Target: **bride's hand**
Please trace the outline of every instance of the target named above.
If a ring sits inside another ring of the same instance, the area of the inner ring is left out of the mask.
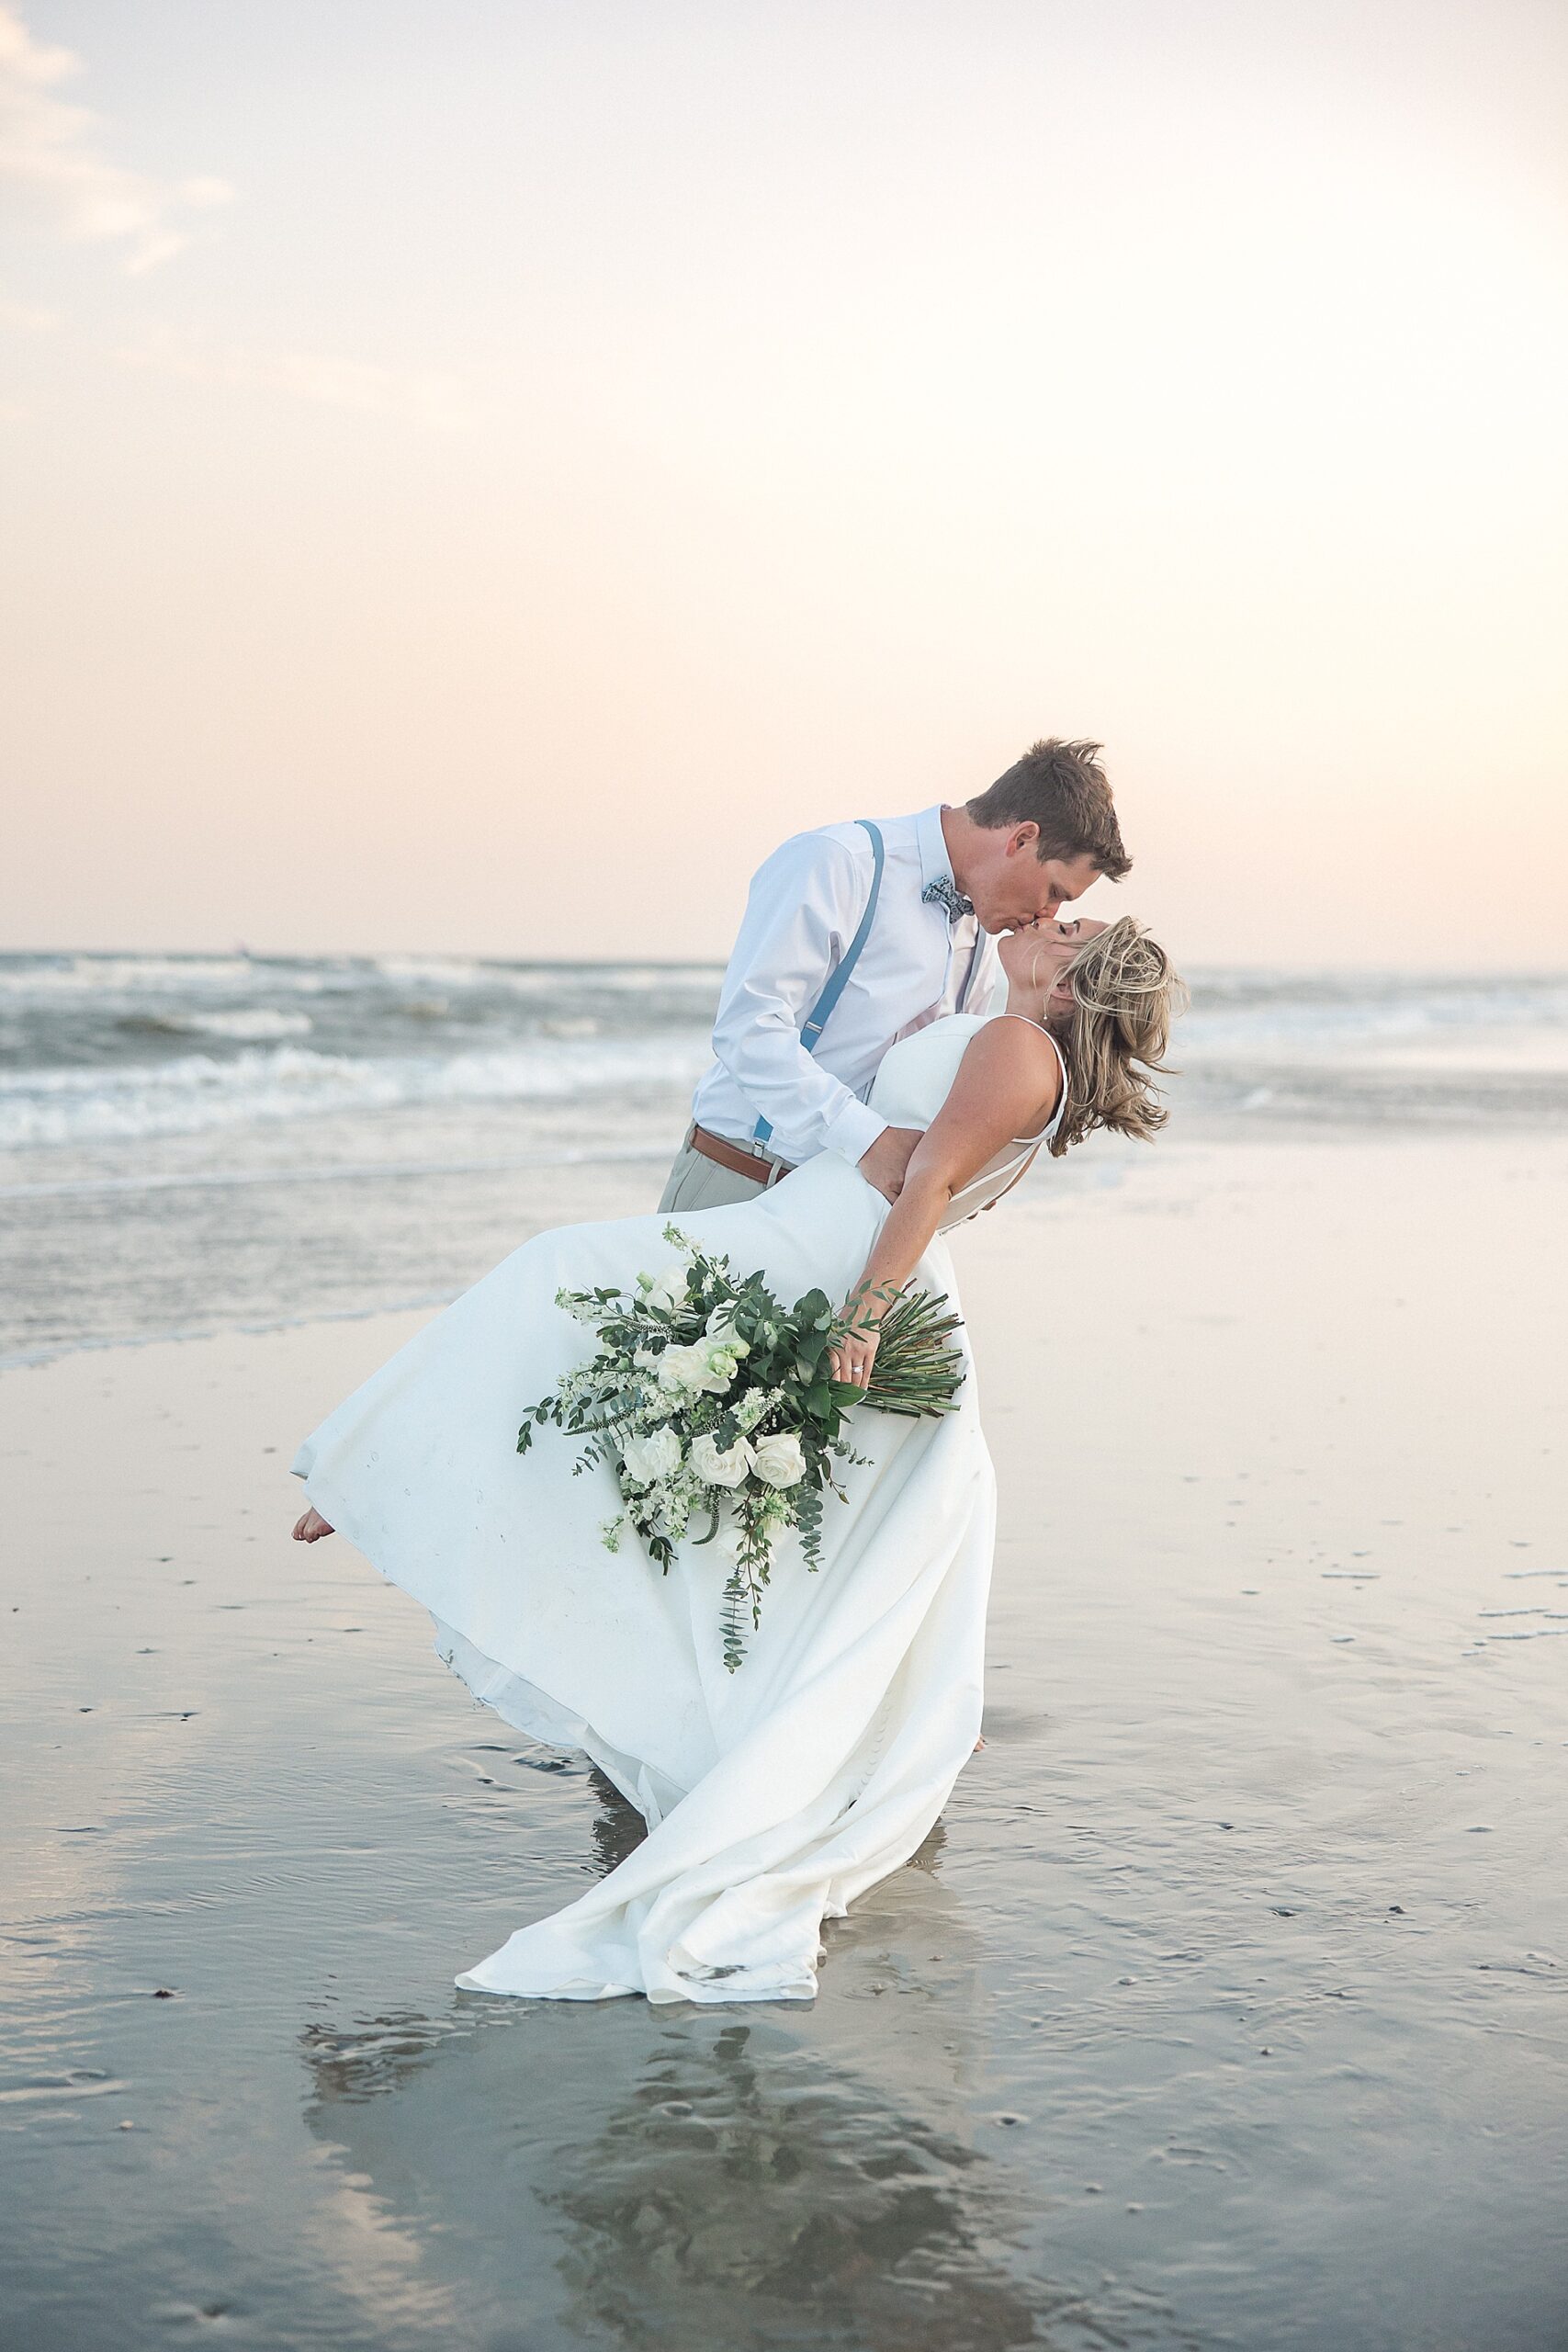
[[[830,1377],[837,1382],[865,1389],[869,1385],[880,1339],[880,1316],[862,1291],[856,1291],[846,1304],[840,1330],[836,1331],[829,1353]]]
[[[878,1335],[874,1329],[868,1332],[841,1333],[829,1350],[830,1374],[834,1381],[865,1389],[869,1385],[878,1344]]]

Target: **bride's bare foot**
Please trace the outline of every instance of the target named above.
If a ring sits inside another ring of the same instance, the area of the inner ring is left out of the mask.
[[[986,1747],[986,1742],[983,1735],[976,1740],[974,1752],[977,1753]]]
[[[292,1529],[293,1539],[309,1543],[332,1534],[335,1531],[313,1507],[309,1509]]]

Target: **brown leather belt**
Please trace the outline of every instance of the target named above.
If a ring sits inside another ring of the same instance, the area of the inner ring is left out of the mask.
[[[767,1186],[790,1171],[790,1164],[750,1150],[694,1124],[690,1131],[688,1141],[691,1148],[716,1164],[761,1185]]]

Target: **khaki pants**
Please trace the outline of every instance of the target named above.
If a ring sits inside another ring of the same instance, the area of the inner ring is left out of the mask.
[[[659,1208],[660,1213],[694,1212],[740,1203],[761,1197],[764,1185],[720,1166],[696,1151],[692,1146],[689,1136],[673,1161]]]

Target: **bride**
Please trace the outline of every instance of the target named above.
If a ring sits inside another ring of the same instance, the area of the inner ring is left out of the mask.
[[[644,1815],[649,1835],[615,1870],[562,1911],[525,1927],[454,1981],[464,1989],[535,1997],[720,2001],[814,1997],[823,1922],[916,1852],[978,1740],[996,1493],[968,1351],[956,1409],[937,1419],[856,1414],[848,1504],[827,1501],[820,1569],[808,1574],[793,1534],[780,1542],[761,1621],[739,1672],[722,1663],[720,1546],[681,1544],[665,1577],[635,1550],[606,1554],[598,1532],[621,1499],[609,1467],[572,1475],[579,1442],[546,1428],[523,1459],[513,1450],[522,1415],[583,1357],[583,1329],[554,1303],[559,1288],[627,1287],[677,1259],[658,1216],[560,1227],[532,1238],[417,1335],[303,1442],[293,1464],[311,1505],[293,1531],[304,1542],[342,1531],[382,1574],[428,1608],[441,1657],[506,1723],[544,1743],[584,1753]],[[880,1296],[909,1283],[959,1304],[945,1232],[1001,1199],[1043,1146],[1056,1157],[1100,1126],[1150,1138],[1167,1116],[1153,1090],[1181,988],[1162,948],[1131,919],[1041,922],[998,942],[1009,990],[1004,1012],[939,1018],[889,1048],[872,1088],[871,1107],[893,1125],[925,1130],[893,1206],[844,1159],[824,1151],[749,1201],[682,1215],[680,1227],[701,1250],[762,1277],[786,1305],[814,1287],[855,1305],[833,1351],[835,1376],[865,1386],[875,1354]]]

